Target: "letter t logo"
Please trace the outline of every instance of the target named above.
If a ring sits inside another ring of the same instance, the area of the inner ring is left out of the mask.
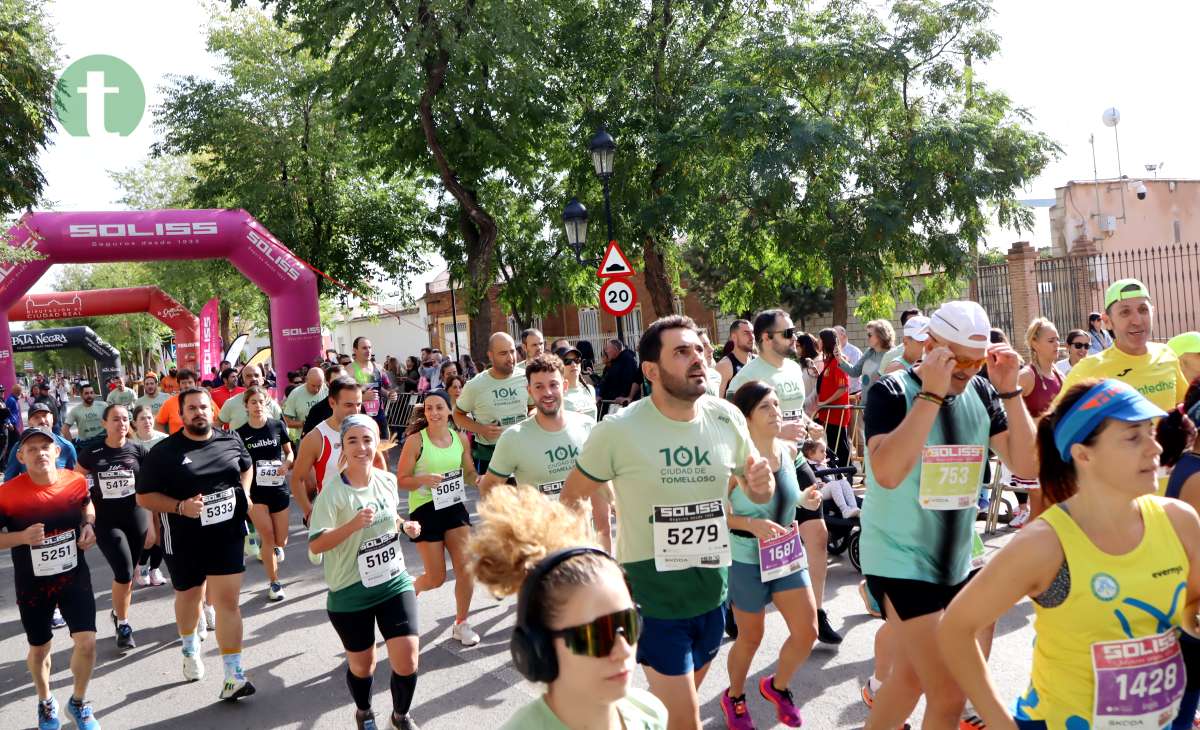
[[[119,137],[118,133],[105,130],[105,95],[110,94],[117,94],[121,90],[117,87],[105,86],[105,74],[103,70],[89,70],[86,74],[86,85],[77,88],[76,92],[86,95],[86,126],[88,135],[95,137]]]

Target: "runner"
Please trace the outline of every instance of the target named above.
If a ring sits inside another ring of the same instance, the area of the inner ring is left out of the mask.
[[[119,377],[114,377],[112,380],[115,387],[110,390],[105,399],[108,404],[119,404],[128,408],[136,400],[137,396],[136,392],[132,388],[128,387],[124,379]]]
[[[559,348],[554,354],[563,362],[565,379],[564,384],[564,406],[567,410],[585,415],[594,423],[597,419],[598,414],[595,389],[581,379],[581,370],[582,356],[579,350],[573,347]]]
[[[1167,344],[1178,357],[1184,376],[1188,383],[1194,382],[1196,378],[1200,376],[1200,332],[1189,331],[1177,335],[1168,340]]]
[[[824,427],[814,422],[805,412],[806,395],[803,369],[797,361],[796,330],[790,317],[784,310],[774,309],[758,313],[754,320],[753,331],[759,356],[745,365],[728,383],[725,396],[732,401],[741,385],[756,379],[772,386],[782,412],[782,439],[796,444],[810,437],[821,438],[825,433]],[[820,642],[836,645],[843,641],[841,634],[834,629],[823,607],[824,591],[827,569],[828,532],[819,504],[814,510],[799,504],[794,518],[800,523],[800,533],[807,553],[813,594],[816,599]]]
[[[529,411],[528,396],[524,374],[514,370],[515,350],[512,338],[505,333],[498,332],[489,337],[489,357],[492,367],[466,382],[453,412],[454,421],[460,429],[474,434],[472,453],[477,473],[486,473],[497,440],[504,429],[527,418]]]
[[[210,389],[210,394],[214,403],[218,409],[223,408],[225,404],[229,399],[242,393],[245,389],[238,384],[238,372],[233,368],[226,365],[220,372],[219,380],[221,384]]]
[[[162,390],[169,395],[173,395],[179,393],[179,385],[177,377],[178,373],[178,368],[173,367],[168,369],[167,375],[162,378],[161,383]]]
[[[483,521],[470,543],[473,574],[497,596],[518,594],[517,621],[511,646],[513,665],[528,681],[547,684],[545,694],[520,709],[500,730],[551,728],[610,730],[664,730],[667,726],[667,708],[651,693],[630,686],[636,649],[644,625],[620,567],[610,556],[591,545],[586,520],[556,504],[538,497],[531,491],[499,486],[479,508]]]
[[[1117,378],[1128,383],[1162,410],[1169,411],[1184,399],[1189,384],[1183,373],[1177,356],[1168,345],[1151,341],[1154,327],[1154,309],[1147,286],[1135,279],[1122,279],[1109,286],[1105,294],[1104,327],[1114,332],[1113,345],[1078,362],[1063,381],[1062,393],[1081,381],[1090,378]]]
[[[1059,348],[1059,335],[1053,323],[1044,317],[1037,317],[1029,325],[1026,332],[1026,344],[1030,352],[1030,362],[1022,368],[1018,381],[1027,410],[1035,421],[1047,411],[1062,387],[1063,379],[1053,365]],[[1016,492],[1019,508],[1009,523],[1009,527],[1021,528],[1029,521],[1037,518],[1045,508],[1037,480],[1023,480],[1013,477],[1011,484],[1021,490]]]
[[[1195,631],[1195,600],[1200,597],[1200,521],[1193,507],[1154,495],[1161,448],[1154,438],[1153,420],[1167,415],[1123,381],[1087,380],[1070,387],[1039,425],[1038,446],[1041,485],[1050,509],[1010,541],[954,602],[941,622],[938,639],[945,661],[990,727],[1013,727],[1013,717],[997,695],[974,644],[976,629],[994,621],[1026,595],[1033,600],[1036,630],[1030,688],[1016,703],[1015,720],[1019,728],[1160,728],[1177,715],[1185,688],[1185,669],[1176,629],[1182,624]]]
[[[318,424],[330,418],[333,414],[332,402],[329,397],[329,387],[335,379],[348,376],[347,370],[339,365],[333,365],[325,369],[326,397],[311,406],[302,426],[301,433],[301,439],[316,428]]]
[[[916,365],[924,353],[924,344],[928,337],[927,331],[929,319],[916,314],[907,318],[903,326],[902,343],[887,353],[881,366],[881,373],[887,374],[904,371],[910,369]]]
[[[944,609],[968,581],[983,465],[989,446],[1018,476],[1031,477],[1037,470],[1033,426],[1017,386],[1020,359],[1008,344],[989,345],[990,326],[983,308],[972,301],[950,301],[931,315],[925,356],[915,369],[886,377],[875,385],[864,414],[867,443],[866,478],[867,492],[861,517],[861,564],[870,594],[881,601],[897,648],[891,671],[877,694],[866,726],[870,730],[894,730],[902,724],[925,691],[925,727],[954,727],[964,709],[964,696],[934,646],[934,630]],[[986,362],[991,383],[976,375]]]
[[[372,359],[373,345],[367,337],[356,337],[353,343],[353,360],[347,371],[363,389],[363,412],[374,419],[380,430],[381,438],[385,440],[390,436],[386,416],[385,399],[389,398],[389,392],[393,385],[388,376]]]
[[[234,431],[245,425],[249,420],[247,405],[245,394],[248,390],[254,387],[263,387],[266,398],[264,405],[266,417],[272,420],[282,420],[283,416],[281,408],[266,389],[264,376],[258,365],[247,365],[242,372],[242,379],[245,386],[239,392],[237,396],[229,398],[223,406],[218,419],[228,430]]]
[[[305,420],[313,406],[327,399],[328,391],[324,378],[324,373],[320,368],[314,367],[308,370],[302,386],[294,388],[288,395],[282,408],[284,420],[289,429],[289,436],[294,442],[298,442],[302,435],[301,430]]]
[[[142,551],[139,560],[138,572],[135,578],[137,585],[142,586],[150,585],[162,586],[166,581],[160,569],[163,561],[161,538],[160,516],[151,514],[150,529],[153,534],[150,547]],[[128,437],[131,442],[141,445],[147,452],[156,444],[168,435],[154,429],[154,410],[147,404],[135,405],[133,412],[133,431]]]
[[[542,355],[529,360],[524,371],[528,383],[527,390],[535,406],[535,415],[505,430],[499,439],[487,473],[483,475],[479,485],[481,496],[485,499],[492,488],[513,477],[518,485],[530,485],[552,501],[558,501],[563,484],[594,424],[593,420],[585,415],[564,409],[563,384],[564,365],[555,355]],[[592,502],[592,518],[599,543],[608,551],[612,551],[611,510],[607,498],[598,498]]]
[[[811,511],[821,509],[821,494],[811,481],[802,485],[795,466],[796,441],[784,435],[787,426],[775,388],[762,380],[751,380],[740,385],[732,400],[747,420],[749,434],[759,454],[766,454],[774,474],[775,488],[771,501],[763,504],[753,502],[732,478],[729,484],[729,523],[733,558],[729,578],[729,590],[739,634],[728,656],[729,686],[719,700],[728,729],[751,730],[755,727],[746,704],[745,681],[764,631],[766,605],[773,602],[787,624],[789,635],[781,648],[775,671],[758,682],[759,693],[775,707],[778,721],[788,727],[801,727],[802,718],[787,684],[807,659],[817,636],[817,605],[810,583],[807,561],[795,515],[801,506]],[[735,377],[734,383],[756,363],[765,360],[774,343],[759,340],[760,356]],[[756,331],[762,315],[756,318]]]
[[[193,371],[186,369],[179,369],[177,373],[177,381],[181,392],[171,397],[162,404],[156,416],[155,423],[160,429],[168,434],[175,434],[183,428],[184,422],[181,413],[179,397],[183,390],[193,389],[197,387],[196,375]],[[213,414],[219,414],[220,408],[213,403]],[[212,415],[215,420],[217,415]]]
[[[744,417],[730,403],[707,396],[702,344],[689,317],[671,316],[656,320],[642,335],[638,353],[644,375],[653,385],[652,394],[595,426],[564,486],[563,502],[576,507],[582,499],[594,498],[610,479],[616,496],[618,558],[629,577],[633,596],[645,616],[646,633],[636,652],[644,667],[652,691],[670,711],[670,728],[700,728],[697,690],[718,650],[724,632],[727,569],[731,561],[724,503],[730,475],[745,476],[752,502],[769,501],[774,487],[768,462],[758,456],[746,429]]]
[[[73,470],[77,461],[77,453],[73,444],[58,434],[53,433],[54,414],[48,405],[36,403],[30,406],[27,418],[29,427],[40,427],[51,431],[53,437],[60,450],[56,460],[56,466],[60,469]],[[25,466],[17,457],[17,449],[10,450],[3,477],[6,482],[25,472]]]
[[[524,329],[520,334],[520,341],[523,346],[525,354],[525,359],[515,364],[514,371],[519,372],[523,371],[528,363],[545,352],[545,344],[543,332],[535,328]]]
[[[351,378],[342,375],[329,383],[329,395],[327,399],[332,415],[322,421],[302,439],[297,451],[290,485],[292,497],[300,508],[306,525],[312,509],[312,501],[323,487],[327,477],[335,473],[340,454],[340,429],[343,418],[360,412],[362,400],[361,387]]]
[[[43,427],[30,427],[23,432],[16,449],[28,472],[6,483],[0,493],[0,549],[11,549],[17,607],[29,646],[27,664],[38,696],[37,721],[39,730],[56,730],[61,726],[58,703],[50,692],[52,631],[51,617],[56,606],[62,610],[74,643],[70,665],[74,688],[67,708],[77,727],[86,730],[101,729],[85,696],[95,663],[95,601],[85,551],[96,543],[95,514],[83,476],[56,468],[58,450],[51,431]]]
[[[372,679],[375,667],[375,627],[377,623],[388,649],[393,705],[391,726],[403,730],[418,730],[409,712],[415,691],[418,670],[419,634],[413,581],[405,566],[398,533],[402,530],[410,537],[420,536],[420,524],[398,519],[399,497],[392,474],[373,466],[380,456],[378,434],[374,419],[355,413],[340,422],[338,440],[340,457],[313,506],[309,531],[309,549],[324,556],[323,569],[328,588],[327,613],[347,653],[346,681],[357,708],[355,719],[359,730],[375,730],[376,724],[371,707]]]
[[[250,492],[251,501],[250,516],[258,533],[259,555],[269,582],[268,601],[281,601],[286,597],[278,575],[278,564],[285,559],[284,548],[287,544],[290,495],[286,480],[293,463],[292,444],[282,421],[268,417],[268,403],[273,402],[267,390],[261,385],[253,385],[242,394],[243,408],[249,414],[247,423],[235,429],[253,460],[254,469]]]
[[[739,319],[730,324],[729,336],[733,346],[732,350],[718,361],[716,368],[721,376],[721,384],[719,390],[720,397],[726,397],[728,385],[732,378],[754,357],[755,337],[750,321]]]
[[[87,477],[92,503],[95,507],[97,544],[113,572],[111,591],[113,610],[109,613],[113,622],[117,649],[126,652],[136,647],[132,627],[128,620],[132,597],[133,575],[142,551],[152,546],[155,535],[150,531],[150,513],[138,505],[135,494],[136,479],[146,452],[142,446],[129,441],[129,415],[125,406],[114,403],[107,406],[104,417],[105,437],[88,443],[81,452],[75,470]]]
[[[253,471],[251,457],[238,437],[212,428],[211,401],[207,391],[193,387],[178,394],[186,426],[155,446],[145,459],[137,479],[138,504],[164,516],[163,545],[175,595],[176,622],[182,643],[184,679],[201,680],[206,672],[200,656],[200,639],[196,634],[204,592],[216,610],[216,633],[223,660],[225,679],[220,695],[221,700],[234,700],[254,694],[255,688],[246,678],[241,662],[242,618],[238,602],[244,570],[243,540]]]
[[[84,441],[97,437],[105,433],[105,429],[102,422],[106,406],[105,402],[97,399],[94,387],[89,383],[82,386],[81,393],[82,403],[73,408],[68,414],[64,424],[63,434],[66,438],[71,439],[71,428],[75,428],[75,436],[73,440],[78,447]]]
[[[143,395],[133,400],[133,411],[139,406],[149,407],[152,418],[158,411],[170,396],[165,392],[159,389],[159,383],[157,375],[152,372],[147,372],[143,379]]]
[[[466,544],[469,537],[470,518],[466,507],[466,484],[476,485],[480,479],[458,433],[450,427],[451,406],[446,391],[436,390],[427,394],[422,412],[407,428],[407,437],[419,434],[421,438],[406,438],[398,461],[397,483],[401,491],[407,491],[409,517],[421,525],[420,535],[414,538],[422,559],[424,573],[416,579],[415,588],[417,594],[440,587],[446,580],[445,552],[449,551],[455,574],[456,615],[451,637],[465,646],[475,646],[481,639],[467,622],[473,590],[473,580],[467,568]]]
[[[715,351],[706,328],[700,327],[697,331],[704,349],[704,355],[706,374],[706,391],[709,396],[720,397],[721,389],[721,373],[717,370],[714,358]]]

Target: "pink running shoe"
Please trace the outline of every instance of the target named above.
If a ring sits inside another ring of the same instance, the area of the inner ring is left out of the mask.
[[[788,727],[801,727],[803,723],[800,711],[794,704],[792,693],[786,688],[779,690],[773,686],[774,674],[760,679],[759,686],[760,694],[775,706],[779,722]]]
[[[721,705],[728,730],[756,730],[749,713],[744,694],[738,698],[734,699],[730,697],[727,689],[721,696]]]

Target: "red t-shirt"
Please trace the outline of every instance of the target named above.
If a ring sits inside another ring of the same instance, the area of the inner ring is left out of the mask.
[[[819,378],[818,401],[826,402],[839,388],[844,388],[843,393],[835,400],[825,404],[833,406],[848,406],[850,401],[849,390],[849,377],[838,365],[836,359],[827,359],[824,364]],[[845,427],[850,423],[850,414],[849,409],[839,409],[829,410],[822,408],[817,411],[815,419],[826,425],[831,423]]]
[[[218,409],[223,406],[226,401],[232,397],[245,392],[245,388],[239,386],[231,391],[225,386],[214,388],[210,391],[211,397]]]

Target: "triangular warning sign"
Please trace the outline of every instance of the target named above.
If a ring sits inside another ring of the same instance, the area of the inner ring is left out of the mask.
[[[629,276],[635,273],[631,265],[615,240],[611,240],[602,259],[597,274],[598,278],[611,278]]]

